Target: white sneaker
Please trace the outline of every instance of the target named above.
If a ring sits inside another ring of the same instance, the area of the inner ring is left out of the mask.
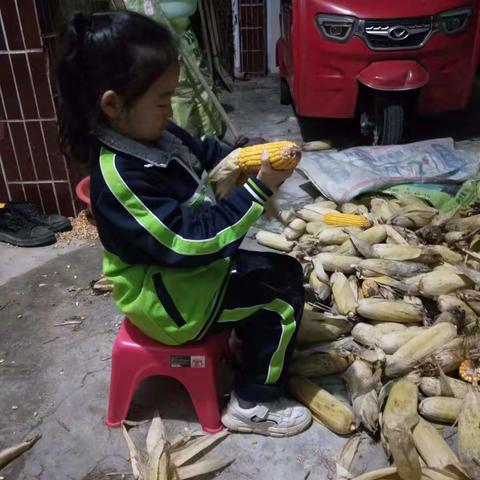
[[[230,430],[245,433],[253,433],[275,437],[283,437],[292,436],[301,433],[309,427],[312,421],[312,417],[310,412],[307,408],[295,401],[283,398],[267,403],[261,403],[249,409],[241,408],[235,393],[232,393],[230,401],[223,413],[222,422],[225,427]]]

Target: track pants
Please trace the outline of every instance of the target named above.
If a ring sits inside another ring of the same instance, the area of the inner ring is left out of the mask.
[[[240,250],[232,258],[232,272],[220,315],[212,329],[233,329],[242,343],[242,362],[236,379],[235,392],[243,400],[255,402],[267,402],[278,398],[282,393],[297,331],[303,313],[304,299],[302,267],[298,261],[288,256],[274,253],[254,252]]]

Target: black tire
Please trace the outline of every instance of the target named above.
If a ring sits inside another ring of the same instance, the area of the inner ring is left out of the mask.
[[[290,90],[288,83],[285,79],[281,78],[280,81],[280,103],[283,105],[291,105],[292,103],[292,98]]]
[[[405,106],[403,101],[399,98],[375,97],[375,112],[373,120],[374,125],[373,130],[373,144],[384,145],[390,145],[400,143],[404,134],[405,126]]]

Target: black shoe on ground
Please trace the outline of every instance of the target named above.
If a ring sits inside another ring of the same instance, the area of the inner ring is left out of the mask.
[[[40,213],[32,204],[17,202],[9,202],[6,206],[7,209],[30,222],[36,225],[48,228],[54,232],[58,232],[70,230],[72,228],[69,220],[65,217],[54,214],[48,215]]]
[[[56,238],[54,233],[46,227],[36,225],[28,221],[5,207],[0,209],[0,241],[8,243],[16,246],[25,247],[34,247],[52,244],[56,242]]]

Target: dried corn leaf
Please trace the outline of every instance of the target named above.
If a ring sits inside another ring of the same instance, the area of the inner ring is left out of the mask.
[[[229,432],[225,430],[212,435],[206,435],[195,440],[188,444],[180,450],[172,452],[171,459],[175,466],[179,467],[183,465],[207,449],[211,446],[228,436]]]
[[[205,474],[217,471],[225,468],[233,462],[233,460],[227,459],[211,459],[197,462],[192,465],[183,466],[177,469],[177,472],[179,480],[186,480],[191,478],[195,478]]]
[[[30,449],[41,437],[41,435],[37,435],[29,439],[28,439],[21,443],[14,446],[3,449],[0,453],[0,469],[19,456]]]

